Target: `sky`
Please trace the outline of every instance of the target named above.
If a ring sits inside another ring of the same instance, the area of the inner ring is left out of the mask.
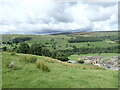
[[[118,3],[116,2],[71,2],[59,2],[55,1],[35,0],[0,0],[0,34],[52,34],[56,33],[73,32],[77,32],[86,31],[84,32],[91,31],[112,31],[117,30],[118,26]]]

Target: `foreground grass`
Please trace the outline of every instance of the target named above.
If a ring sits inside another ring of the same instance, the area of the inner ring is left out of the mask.
[[[3,82],[3,88],[109,88],[114,88],[118,87],[118,76],[117,71],[105,70],[101,69],[91,68],[91,66],[85,66],[81,65],[69,64],[47,57],[42,56],[38,56],[38,60],[46,62],[49,68],[50,68],[50,72],[43,72],[42,70],[38,69],[34,63],[31,63],[19,62],[19,57],[23,56],[23,54],[18,54],[14,56],[13,56],[8,53],[3,52],[3,63],[2,68],[3,66],[3,73],[2,71],[3,77],[2,76]],[[23,68],[19,70],[12,70],[7,68],[6,65],[9,61],[17,62],[16,63],[20,66]],[[91,69],[88,68],[90,67]],[[84,70],[83,68],[84,66]]]

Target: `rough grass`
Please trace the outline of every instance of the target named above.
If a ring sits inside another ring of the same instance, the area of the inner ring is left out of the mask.
[[[29,55],[24,55],[19,57],[19,61],[21,62],[24,61],[22,62],[34,63],[37,61],[37,57],[32,55],[30,56],[31,55],[27,56]]]
[[[19,57],[23,56],[25,54],[18,54],[14,56],[13,56],[8,53],[3,52],[5,53],[1,54],[3,55],[3,61],[2,65],[3,69],[2,73],[3,85],[2,87],[5,88],[117,88],[118,86],[118,73],[117,71],[98,69],[95,67],[87,65],[73,64],[71,64],[59,61],[58,60],[47,57],[41,56],[37,56],[38,60],[46,62],[51,71],[48,73],[43,72],[42,70],[37,68],[35,63],[29,63],[21,62],[19,61]],[[19,70],[13,70],[9,69],[4,65],[10,61],[15,61],[23,68]],[[28,56],[30,56],[29,54]]]

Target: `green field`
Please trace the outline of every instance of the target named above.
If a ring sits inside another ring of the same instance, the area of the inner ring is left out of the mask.
[[[74,43],[68,43],[68,40],[72,37],[81,36],[86,37],[90,36],[88,37],[97,36],[112,36],[110,35],[114,36],[118,36],[118,32],[93,32],[91,33],[86,33],[82,35],[80,34],[82,33],[77,33],[77,36],[76,34],[68,35],[70,34],[66,35],[13,35],[15,34],[7,35],[2,35],[2,42],[10,41],[11,40],[17,37],[31,37],[32,39],[28,41],[25,41],[30,45],[33,43],[39,42],[45,44],[47,47],[48,48],[52,50],[53,50],[52,46],[55,42],[56,44],[56,50],[69,49],[73,49],[73,46],[76,46],[77,48],[86,47],[111,47],[116,46],[119,44],[115,42],[110,40],[111,39],[106,39],[102,41],[96,42],[89,42],[90,46],[86,45],[88,44],[88,42]],[[14,48],[10,46],[6,46],[10,49]],[[50,40],[54,39],[53,40],[53,41]],[[2,46],[0,46],[0,47],[4,47]],[[47,43],[49,44],[46,44]]]
[[[44,72],[36,67],[35,63],[30,63],[20,62],[19,59],[22,56],[24,56],[24,54],[10,55],[10,53],[3,52],[2,54],[3,56],[3,63],[2,67],[3,67],[2,73],[3,75],[2,80],[3,78],[2,87],[5,88],[109,88],[117,88],[118,86],[118,72],[116,71],[108,70],[106,69],[96,68],[92,66],[86,65],[71,64],[63,62],[47,57],[41,56],[37,56],[38,58],[38,60],[43,61],[47,64],[50,69],[50,72]],[[21,67],[23,67],[19,70],[13,70],[6,67],[6,66],[10,61],[14,62]],[[28,55],[26,56],[30,56],[32,55]]]
[[[100,55],[96,53],[94,54],[85,54],[77,55],[73,55],[69,56],[69,59],[73,61],[77,61],[80,57],[87,56],[99,56],[105,58],[103,59],[108,58],[110,58],[114,56],[118,56],[118,54],[116,53],[101,53]]]

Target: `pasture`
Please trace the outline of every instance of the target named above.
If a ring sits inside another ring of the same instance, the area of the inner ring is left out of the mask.
[[[37,56],[38,60],[43,61],[45,62],[50,69],[50,72],[45,72],[40,69],[37,68],[35,63],[31,63],[21,62],[19,60],[20,57],[24,56],[24,54],[20,54],[12,55],[9,53],[4,52],[3,54],[2,52],[3,58],[3,62],[2,69],[3,67],[2,74],[2,79],[3,79],[2,83],[2,87],[5,88],[109,88],[117,88],[118,86],[118,73],[119,72],[110,70],[92,67],[88,65],[83,65],[71,64],[63,62],[47,57],[41,56]],[[7,67],[8,62],[13,62],[20,67],[22,68],[18,70],[13,70]],[[32,55],[28,55],[26,56],[30,56]]]

